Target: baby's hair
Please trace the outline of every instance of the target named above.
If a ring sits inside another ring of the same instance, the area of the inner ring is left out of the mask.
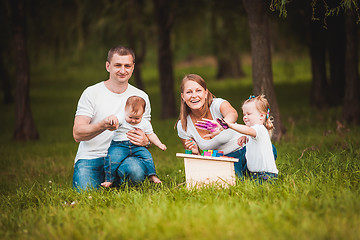
[[[144,114],[145,110],[146,103],[144,99],[138,96],[132,96],[127,99],[125,107],[125,110],[130,109],[131,109],[132,112],[136,114],[141,110],[142,110]]]
[[[250,102],[255,102],[256,107],[259,112],[265,114],[266,114],[265,121],[264,120],[264,125],[268,130],[271,137],[274,129],[274,123],[273,125],[274,120],[273,116],[270,115],[270,105],[268,101],[265,96],[266,95],[260,95],[256,96],[252,95],[245,101],[244,102],[242,106]]]

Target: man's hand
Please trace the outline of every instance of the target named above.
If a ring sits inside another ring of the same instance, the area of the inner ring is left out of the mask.
[[[103,120],[103,122],[105,129],[110,130],[108,131],[113,131],[117,129],[119,125],[119,122],[117,117],[113,115],[111,115],[107,117]]]
[[[84,116],[80,115],[75,117],[74,121],[73,132],[73,136],[76,142],[92,140],[91,139],[97,136],[106,130],[108,130],[113,131],[117,129],[119,123],[117,118],[113,115],[107,117],[101,121],[96,123],[91,123],[91,118],[87,116]]]
[[[145,134],[141,129],[135,128],[137,129],[133,130],[127,132],[127,136],[132,144],[139,146],[147,146],[149,142],[149,140]]]

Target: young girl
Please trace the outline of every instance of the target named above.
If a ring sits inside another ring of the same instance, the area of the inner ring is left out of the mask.
[[[136,96],[132,96],[127,99],[125,107],[125,112],[117,115],[118,116],[113,115],[109,117],[111,122],[118,128],[114,132],[114,137],[108,150],[108,154],[105,160],[105,181],[101,185],[104,187],[110,187],[115,179],[117,169],[125,158],[129,156],[133,156],[138,157],[142,161],[146,168],[148,177],[151,182],[157,183],[161,183],[161,180],[157,177],[154,164],[151,153],[145,147],[132,144],[129,140],[126,135],[127,132],[136,128],[142,129],[150,141],[152,143],[165,152],[167,146],[162,143],[154,132],[150,122],[142,117],[145,110],[145,101],[143,98]]]
[[[273,147],[270,138],[273,128],[273,120],[270,114],[270,106],[264,95],[258,96],[250,96],[249,99],[244,102],[242,107],[243,113],[243,118],[245,125],[227,122],[223,119],[217,119],[217,122],[212,120],[204,119],[206,121],[200,121],[196,124],[198,128],[207,129],[213,132],[220,131],[223,129],[230,128],[240,133],[247,135],[247,139],[239,138],[238,143],[240,145],[247,141],[245,156],[247,164],[247,168],[249,171],[252,178],[257,179],[261,182],[273,178],[277,178],[278,170],[276,167]]]
[[[270,138],[274,127],[273,123],[273,119],[270,115],[270,106],[264,95],[257,96],[250,96],[249,99],[244,102],[242,107],[243,113],[243,120],[245,125],[233,123],[226,124],[232,129],[248,136],[248,141],[246,145],[246,151],[245,155],[247,162],[247,167],[252,177],[257,179],[266,181],[270,178],[277,178],[278,172],[275,162],[271,140]]]

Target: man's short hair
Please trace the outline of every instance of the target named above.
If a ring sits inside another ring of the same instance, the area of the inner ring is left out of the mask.
[[[133,59],[133,63],[135,63],[135,55],[132,49],[128,48],[124,46],[119,45],[112,48],[108,51],[107,62],[108,60],[109,64],[114,54],[117,54],[121,56],[131,55]]]

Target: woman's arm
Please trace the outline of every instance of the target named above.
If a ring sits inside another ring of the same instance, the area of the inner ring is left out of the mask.
[[[220,111],[223,116],[223,119],[228,123],[234,123],[236,122],[238,118],[238,114],[237,112],[231,105],[228,101],[224,101],[220,106]]]

